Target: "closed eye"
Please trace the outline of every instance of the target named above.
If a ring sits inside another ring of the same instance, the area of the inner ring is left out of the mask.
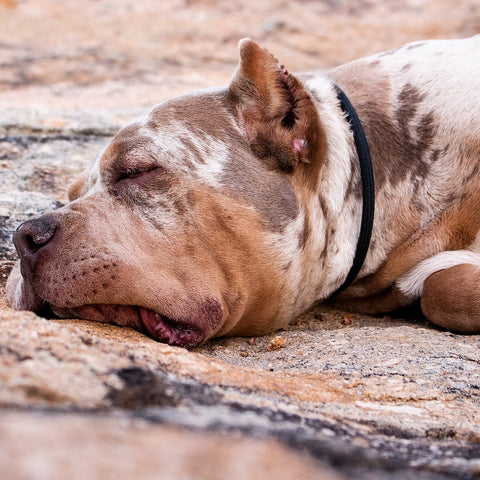
[[[117,182],[126,179],[135,179],[141,177],[150,173],[156,170],[160,170],[160,167],[156,166],[151,166],[153,167],[143,168],[128,168],[126,169],[122,172],[121,173],[117,179]]]
[[[166,175],[166,171],[162,166],[156,165],[151,166],[127,167],[119,171],[112,187],[113,192],[116,198],[128,198],[132,199],[136,198],[143,193],[147,193],[153,191],[163,191],[170,186],[170,176]]]

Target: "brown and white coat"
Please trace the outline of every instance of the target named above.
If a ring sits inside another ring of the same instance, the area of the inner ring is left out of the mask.
[[[14,238],[21,260],[8,279],[7,294],[14,309],[49,310],[61,317],[75,316],[133,326],[171,344],[192,346],[218,335],[255,335],[278,329],[320,300],[326,300],[343,282],[352,264],[361,221],[362,197],[359,166],[351,130],[336,98],[335,83],[342,88],[356,108],[369,142],[376,184],[376,213],[369,253],[356,282],[334,301],[362,313],[386,312],[420,299],[425,315],[436,324],[463,332],[480,332],[480,173],[480,35],[471,39],[412,43],[396,50],[346,64],[331,71],[292,76],[269,53],[250,40],[240,42],[240,64],[229,87],[193,93],[164,102],[120,132],[70,190],[70,203],[61,209],[21,225]]]

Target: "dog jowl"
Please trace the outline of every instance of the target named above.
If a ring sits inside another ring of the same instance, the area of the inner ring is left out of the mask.
[[[327,300],[345,280],[353,262],[362,218],[362,180],[351,124],[340,106],[336,85],[344,91],[355,108],[369,144],[375,180],[375,218],[368,254],[354,283],[334,299],[336,303],[363,313],[386,312],[420,299],[425,316],[444,328],[473,333],[480,331],[480,298],[476,286],[480,281],[480,178],[480,37],[463,40],[421,42],[341,66],[333,70],[294,76],[286,71],[271,54],[249,39],[240,42],[240,63],[228,87],[197,92],[169,100],[153,108],[148,115],[119,131],[103,152],[70,189],[67,206],[21,225],[13,237],[20,259],[7,281],[7,296],[13,308],[50,312],[59,317],[74,317],[131,326],[163,342],[191,347],[219,335],[260,335],[283,326],[320,300]]]

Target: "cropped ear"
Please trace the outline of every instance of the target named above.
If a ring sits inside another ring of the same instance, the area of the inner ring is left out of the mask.
[[[70,186],[68,190],[68,199],[69,201],[73,201],[81,197],[84,192],[83,191],[86,183],[87,177],[86,173],[82,171],[82,173],[78,179],[71,185]]]
[[[318,114],[311,98],[299,80],[284,69],[273,55],[250,39],[244,39],[239,42],[240,62],[229,88],[230,95],[242,119],[252,150],[259,158],[276,163],[280,169],[286,172],[292,172],[299,163],[308,163],[313,147],[315,131],[318,126]]]

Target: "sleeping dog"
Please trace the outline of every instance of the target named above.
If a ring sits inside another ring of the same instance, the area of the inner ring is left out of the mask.
[[[195,346],[214,336],[263,334],[283,326],[317,302],[334,297],[335,303],[361,313],[387,312],[420,299],[422,310],[430,321],[444,328],[467,333],[480,332],[480,35],[469,39],[419,42],[332,69],[295,76],[286,71],[271,54],[248,38],[240,42],[240,63],[229,86],[192,93],[161,103],[140,119],[123,128],[70,189],[67,206],[21,225],[13,237],[20,259],[7,281],[7,296],[13,308],[51,312],[60,317],[74,317],[131,326],[172,345]]]

